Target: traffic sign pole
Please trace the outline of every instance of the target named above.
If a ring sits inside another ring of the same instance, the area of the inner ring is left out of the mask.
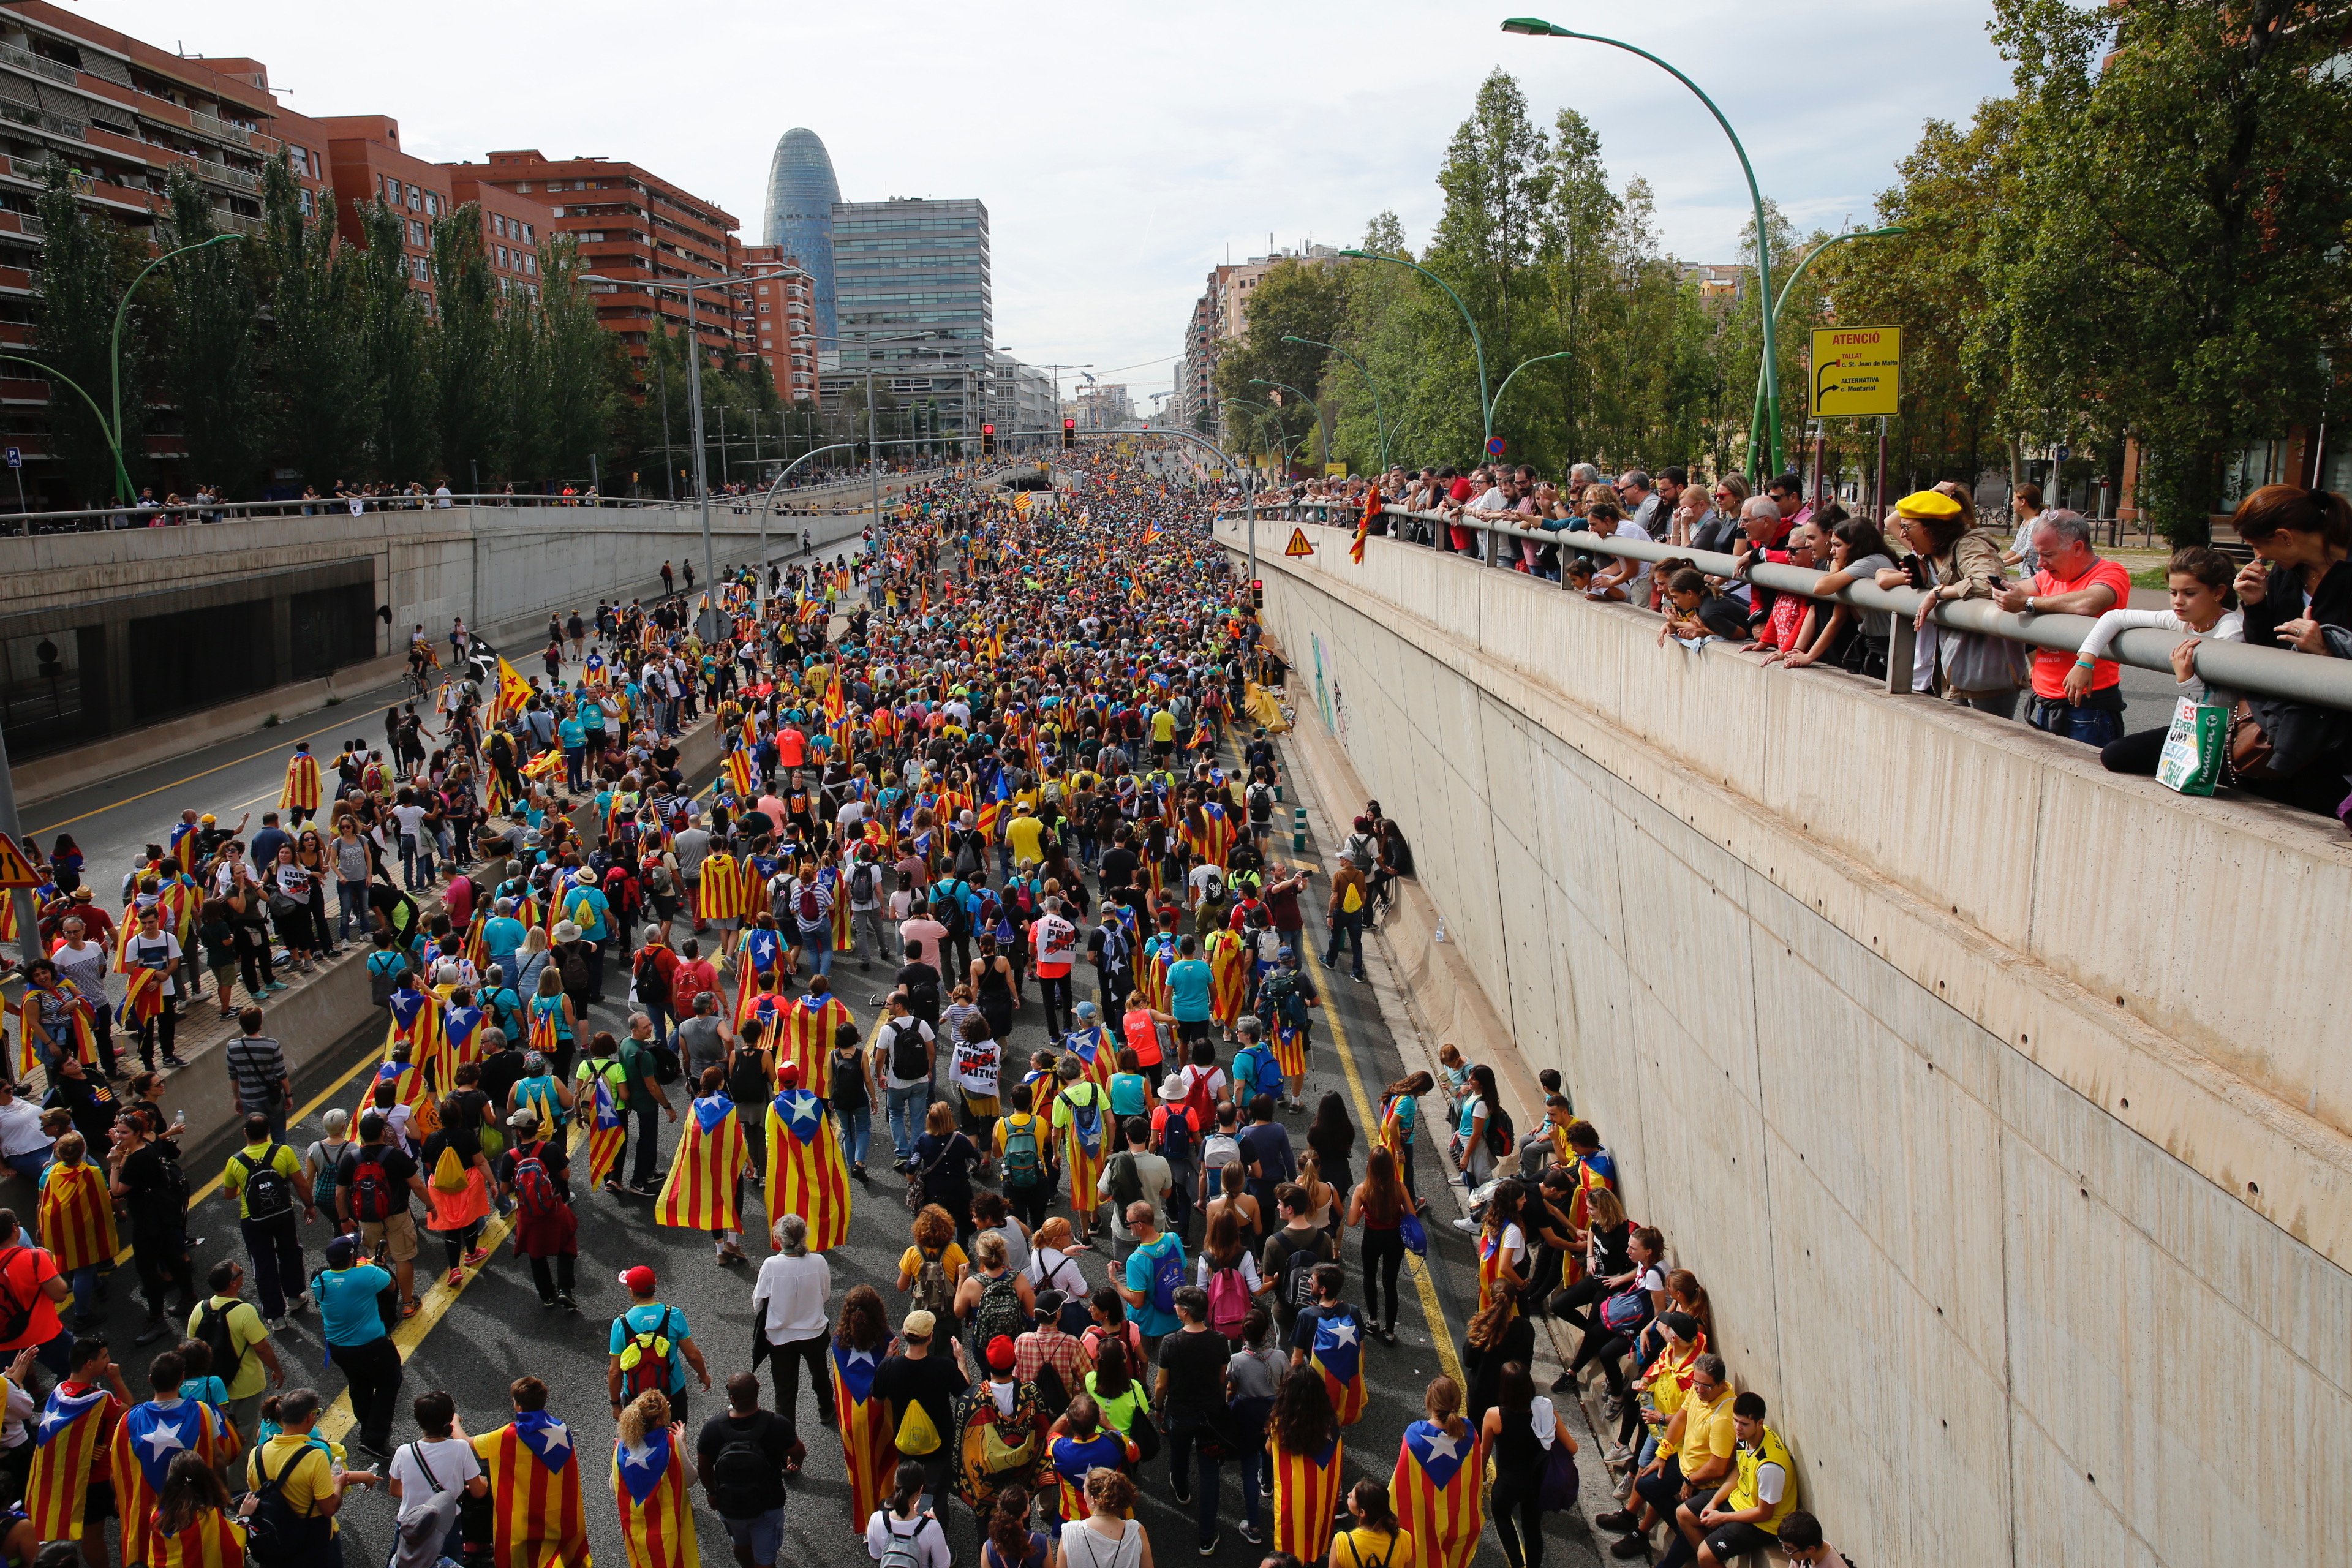
[[[22,453],[19,447],[11,446],[5,448],[5,460],[14,476],[19,498],[19,514],[27,514],[29,510],[22,479]]]

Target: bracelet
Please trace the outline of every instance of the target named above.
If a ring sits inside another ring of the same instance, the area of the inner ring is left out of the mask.
[[[2075,663],[2078,668],[2095,668],[2096,660],[2091,656],[2079,654]]]

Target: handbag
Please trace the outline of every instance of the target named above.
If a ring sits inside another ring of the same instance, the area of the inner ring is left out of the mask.
[[[2215,704],[2200,704],[2187,696],[2177,700],[2175,710],[2159,759],[2156,774],[2158,784],[2188,796],[2210,796],[2220,781],[2229,754],[2226,742],[2231,722],[2230,710]]]
[[[1158,1457],[1161,1449],[1161,1436],[1150,1412],[1138,1410],[1127,1435],[1138,1450],[1138,1464],[1149,1464]]]
[[[1987,634],[1957,631],[1948,626],[1939,629],[1939,644],[1951,650],[1942,660],[1948,688],[1966,693],[2011,690],[2026,686],[2032,675],[2025,646]]]
[[[1548,1512],[1573,1511],[1577,1504],[1580,1478],[1574,1456],[1568,1444],[1555,1438],[1548,1452],[1538,1493],[1540,1509]]]
[[[2241,700],[2232,712],[2227,742],[2231,778],[2234,779],[2271,777],[2270,764],[2275,750],[2260,720],[2252,713],[2250,703]]]

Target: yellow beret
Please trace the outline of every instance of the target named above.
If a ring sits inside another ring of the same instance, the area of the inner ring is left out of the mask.
[[[1895,510],[1898,516],[1916,520],[1940,521],[1958,517],[1962,512],[1962,507],[1957,500],[1937,490],[1921,490],[1904,497],[1896,502]]]

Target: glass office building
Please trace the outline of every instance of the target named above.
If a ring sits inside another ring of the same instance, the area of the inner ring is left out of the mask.
[[[992,326],[988,214],[978,199],[932,200],[896,198],[880,202],[838,203],[833,208],[832,239],[839,321],[837,374],[826,376],[828,401],[835,387],[863,379],[870,352],[878,391],[885,386],[902,405],[921,402],[936,409],[944,434],[978,433]]]
[[[814,277],[815,331],[828,350],[837,328],[834,214],[841,195],[828,152],[814,132],[794,127],[781,137],[772,159],[763,235],[764,243],[779,247]]]

